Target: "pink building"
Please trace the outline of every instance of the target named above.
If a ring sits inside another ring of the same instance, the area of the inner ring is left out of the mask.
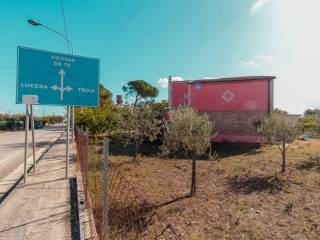
[[[269,115],[273,108],[273,82],[276,77],[270,76],[251,76],[247,77],[240,77],[213,79],[174,81],[169,78],[169,108],[175,108],[181,106],[191,106],[199,112],[207,113],[215,123],[215,132],[217,133],[214,137],[214,141],[243,142],[258,142],[261,138],[257,133],[257,127],[262,120]]]

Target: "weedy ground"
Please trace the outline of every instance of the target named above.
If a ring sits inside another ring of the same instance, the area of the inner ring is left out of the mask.
[[[197,160],[197,183],[198,189],[196,197],[189,197],[191,172],[191,165],[188,160],[180,159],[163,159],[153,154],[146,157],[141,157],[138,162],[133,162],[132,158],[124,152],[112,151],[111,163],[119,169],[147,200],[150,205],[168,222],[172,224],[182,235],[183,239],[275,239],[279,240],[296,239],[320,239],[320,141],[298,141],[289,148],[287,156],[287,171],[283,174],[279,173],[281,158],[280,152],[276,146],[254,146],[231,144],[226,145],[220,144],[215,146],[216,156],[215,160]],[[92,184],[91,191],[97,195],[102,189]],[[151,154],[156,152],[149,149]]]

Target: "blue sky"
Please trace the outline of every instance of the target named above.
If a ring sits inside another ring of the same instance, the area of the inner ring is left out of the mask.
[[[320,85],[316,78],[318,73],[320,48],[319,43],[320,30],[317,26],[320,20],[316,11],[320,6],[318,0],[156,0],[98,0],[86,1],[64,0],[64,4],[68,34],[75,47],[75,54],[101,58],[101,81],[114,95],[121,94],[121,86],[130,80],[143,79],[160,88],[159,99],[167,99],[166,77],[172,75],[178,79],[196,79],[208,77],[219,77],[249,75],[276,75],[275,92],[275,102],[276,106],[294,113],[300,113],[308,107],[320,107],[318,92]],[[1,45],[0,64],[0,112],[22,112],[25,107],[15,104],[16,58],[16,49],[18,45],[61,52],[68,52],[66,44],[63,39],[44,29],[30,26],[26,22],[29,18],[33,18],[63,33],[64,29],[59,0],[37,1],[2,0],[1,4],[0,41]],[[39,106],[36,114],[49,113],[62,113],[62,107],[45,107]]]

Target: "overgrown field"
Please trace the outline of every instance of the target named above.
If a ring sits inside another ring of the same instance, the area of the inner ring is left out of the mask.
[[[298,141],[288,149],[287,170],[284,174],[279,174],[281,156],[276,146],[264,146],[260,148],[231,145],[225,146],[219,145],[216,149],[221,159],[211,161],[201,160],[197,162],[198,189],[197,196],[190,198],[188,195],[190,191],[191,166],[188,160],[178,159],[162,159],[156,156],[142,157],[139,163],[133,163],[131,156],[115,154],[111,157],[111,168],[116,167],[137,189],[147,200],[149,205],[168,223],[172,224],[182,236],[183,239],[320,239],[320,142],[315,141],[309,142]],[[102,184],[97,184],[97,179],[101,179],[101,171],[97,171],[101,162],[100,160],[90,166],[91,172],[89,176],[91,196],[97,218],[97,225],[100,226],[101,217],[99,218],[101,208],[97,207],[102,190]]]

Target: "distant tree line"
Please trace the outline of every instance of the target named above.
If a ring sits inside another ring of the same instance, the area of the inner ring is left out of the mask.
[[[308,109],[304,112],[304,116],[317,116],[315,115],[320,116],[320,109]]]
[[[320,109],[309,109],[304,112],[304,115],[300,120],[301,127],[303,132],[309,134],[311,137],[316,138],[320,138]]]
[[[23,114],[0,114],[0,130],[18,130],[24,128],[25,119],[25,115]],[[49,116],[42,117],[36,116],[35,118],[35,122],[37,122],[41,124],[41,126],[44,126],[48,124],[61,123],[64,121],[64,116],[58,115],[47,115]]]

